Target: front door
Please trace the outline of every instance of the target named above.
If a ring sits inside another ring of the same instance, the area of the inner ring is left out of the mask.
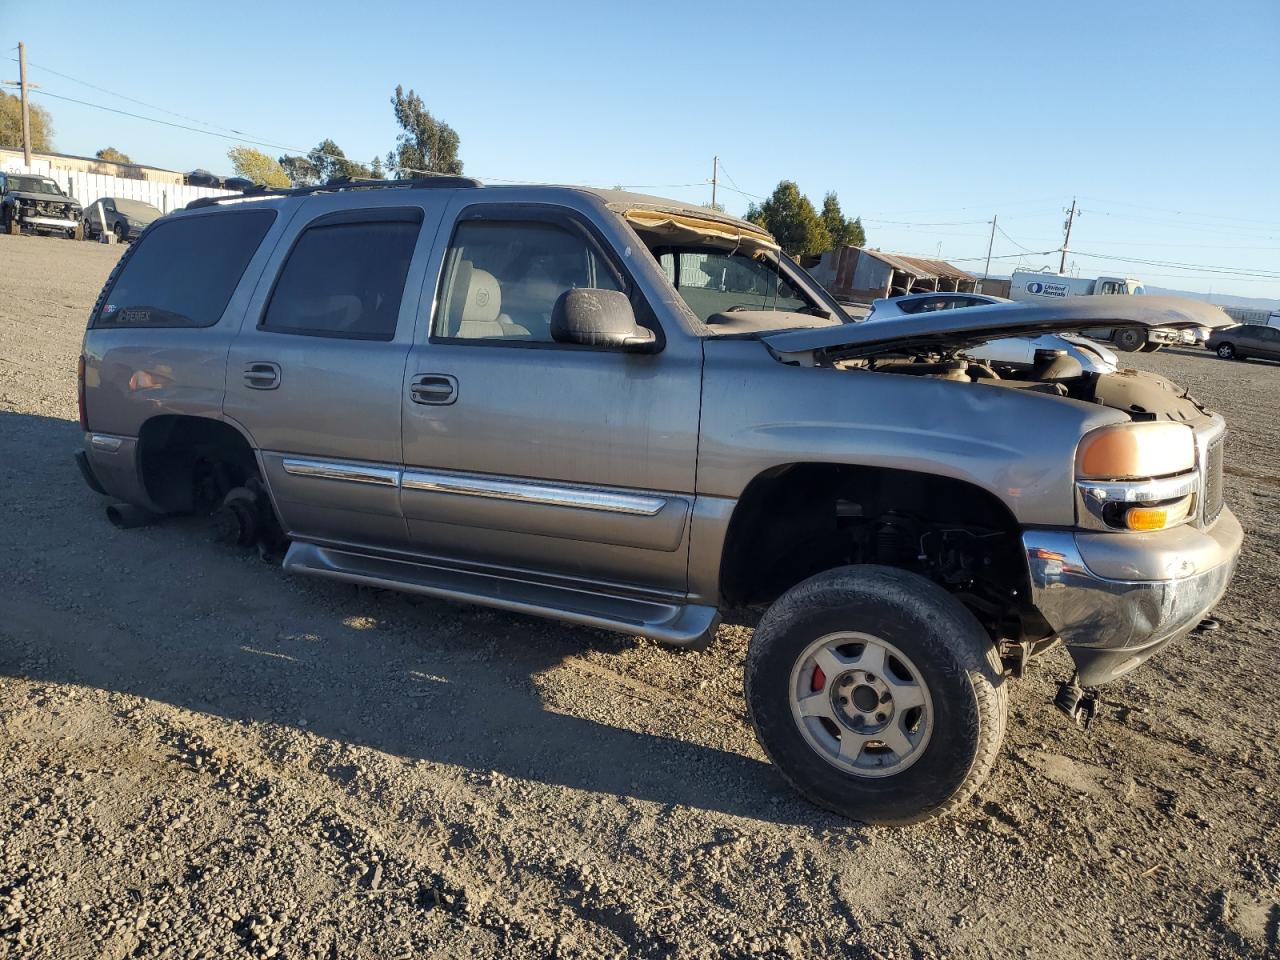
[[[402,394],[405,462],[401,502],[414,548],[430,555],[487,566],[521,569],[579,584],[591,582],[673,594],[686,591],[689,523],[693,500],[701,378],[701,343],[678,331],[664,331],[617,254],[582,215],[560,206],[469,204],[460,212],[442,259],[439,288],[429,324],[411,350]],[[580,286],[627,292],[641,322],[654,327],[663,349],[646,355],[553,342],[550,331],[551,312],[561,293]]]
[[[371,198],[368,209],[339,209],[339,199],[314,198],[304,211],[312,216],[286,233],[229,352],[225,413],[247,429],[261,453],[262,463],[282,525],[292,538],[404,549],[408,542],[399,507],[400,393],[426,261],[440,213],[393,196],[394,205]],[[422,253],[415,259],[419,236],[425,236]]]

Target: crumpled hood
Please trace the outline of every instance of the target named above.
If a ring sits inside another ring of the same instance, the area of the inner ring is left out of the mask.
[[[4,194],[5,198],[13,198],[25,201],[35,201],[43,203],[55,203],[68,204],[79,208],[79,203],[72,197],[42,193],[19,191],[11,191]]]
[[[955,351],[994,339],[1104,327],[1183,328],[1193,327],[1222,328],[1235,323],[1221,308],[1199,301],[1175,297],[1132,295],[1074,297],[1055,304],[1005,303],[916,314],[870,323],[850,323],[764,335],[761,339],[778,355],[827,351],[844,356],[870,355],[907,350],[922,351]]]

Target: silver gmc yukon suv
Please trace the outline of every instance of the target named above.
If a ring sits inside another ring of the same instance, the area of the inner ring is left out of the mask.
[[[758,226],[705,209],[641,195],[567,187],[493,187],[460,177],[410,181],[353,182],[200,201],[149,226],[114,269],[90,317],[80,367],[81,471],[121,527],[176,513],[208,513],[220,538],[281,556],[288,572],[463,600],[692,647],[706,643],[723,617],[757,624],[745,663],[746,705],[762,746],[784,777],[815,804],[865,822],[907,823],[947,812],[968,799],[991,770],[1004,733],[1009,685],[1031,659],[1062,643],[1076,666],[1059,688],[1058,705],[1078,719],[1094,703],[1090,691],[1195,630],[1227,588],[1242,542],[1241,526],[1223,503],[1223,420],[1169,380],[1129,370],[1101,375],[1050,349],[1023,366],[979,362],[966,352],[991,339],[1104,326],[1221,327],[1230,322],[1215,306],[1155,297],[1087,297],[1049,306],[1006,304],[904,317],[892,323],[858,324]]]

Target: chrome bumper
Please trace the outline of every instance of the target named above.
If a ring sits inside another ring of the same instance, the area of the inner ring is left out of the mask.
[[[1126,534],[1060,530],[1028,530],[1023,535],[1034,605],[1071,653],[1085,687],[1103,683],[1129,672],[1168,643],[1188,633],[1216,604],[1228,588],[1243,541],[1243,530],[1231,511],[1224,509],[1212,527],[1203,531],[1188,525],[1153,534]]]

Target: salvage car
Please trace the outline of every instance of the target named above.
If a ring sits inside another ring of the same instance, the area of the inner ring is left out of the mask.
[[[149,225],[163,215],[159,209],[143,201],[128,198],[102,197],[83,210],[83,233],[86,238],[101,237],[104,232],[113,234],[118,242],[126,242],[136,237]]]
[[[495,186],[444,176],[410,181],[353,181],[199,201],[151,225],[121,257],[90,314],[79,368],[80,470],[119,527],[190,512],[209,514],[220,539],[282,557],[286,572],[482,604],[697,649],[710,641],[722,619],[757,623],[745,660],[745,702],[757,737],[783,777],[812,802],[862,822],[904,824],[953,811],[975,793],[995,763],[1008,719],[1009,686],[1046,650],[1063,643],[1076,668],[1060,685],[1057,704],[1073,717],[1087,716],[1092,692],[1193,631],[1229,586],[1243,534],[1223,499],[1224,421],[1181,387],[1147,372],[1094,374],[1069,361],[1000,373],[965,352],[993,339],[1121,323],[1141,327],[1226,326],[1226,314],[1204,303],[1152,297],[1091,297],[1047,305],[989,306],[920,314],[892,323],[856,323],[757,225],[693,205],[621,192],[550,186]]]
[[[1063,354],[1079,362],[1083,370],[1094,373],[1114,373],[1118,368],[1118,358],[1114,352],[1097,342],[1075,334],[1045,334],[1035,337],[1004,338],[977,345],[968,352],[968,356],[993,363],[1031,366],[1044,360],[1046,351],[1053,356]],[[1011,299],[984,294],[952,292],[913,293],[891,298],[881,298],[874,300],[866,320],[889,320],[899,317],[935,311],[999,304],[1016,304]]]
[[[17,235],[24,231],[35,233],[52,233],[78,239],[82,237],[81,208],[78,202],[63,192],[60,186],[52,179],[38,175],[0,172],[0,230],[8,234]]]

